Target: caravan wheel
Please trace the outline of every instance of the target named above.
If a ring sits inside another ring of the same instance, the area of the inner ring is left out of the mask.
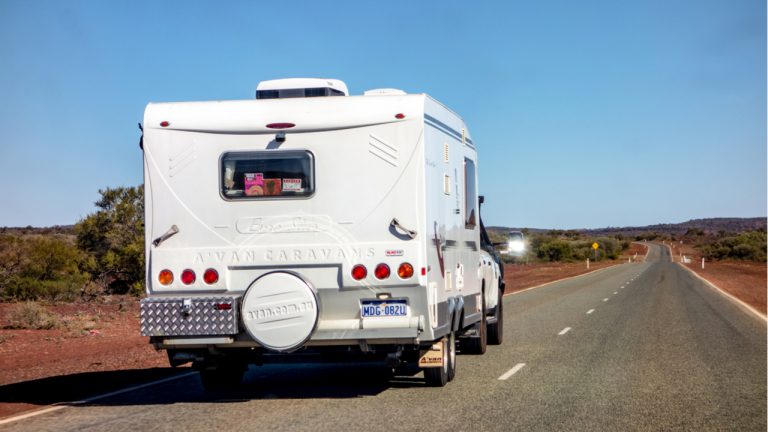
[[[428,386],[439,387],[444,386],[455,377],[456,369],[456,342],[455,333],[451,332],[448,336],[444,337],[441,342],[443,345],[443,352],[446,353],[446,360],[442,368],[425,368],[424,371],[425,380]]]

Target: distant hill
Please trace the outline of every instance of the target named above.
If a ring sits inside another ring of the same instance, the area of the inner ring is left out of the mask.
[[[4,234],[27,235],[37,234],[37,235],[54,234],[75,235],[74,225],[55,225],[57,226],[45,227],[34,227],[30,226],[24,227],[0,227],[0,233]]]
[[[583,229],[569,230],[593,236],[612,236],[618,234],[626,236],[634,236],[653,232],[661,234],[676,235],[683,235],[690,229],[695,228],[710,233],[716,233],[723,231],[730,233],[736,233],[753,230],[767,230],[767,220],[764,216],[753,218],[718,218],[696,219],[674,224],[659,224],[636,227],[610,227],[595,229]],[[522,230],[524,228],[514,228],[493,226],[488,229],[495,231]],[[527,228],[528,233],[548,233],[553,229],[545,229]]]

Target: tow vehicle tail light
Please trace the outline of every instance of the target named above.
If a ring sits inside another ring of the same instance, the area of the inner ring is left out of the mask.
[[[196,279],[196,275],[194,271],[190,269],[186,269],[182,272],[181,277],[182,284],[189,285],[194,283]]]
[[[389,277],[390,275],[390,269],[388,265],[383,263],[377,265],[375,269],[374,274],[377,279],[385,279]]]
[[[398,269],[398,276],[403,279],[406,279],[412,277],[414,273],[414,269],[412,265],[409,263],[405,262],[400,265]]]
[[[203,277],[204,282],[209,285],[214,284],[219,281],[219,276],[218,272],[214,269],[210,268],[206,270],[205,271]]]
[[[356,280],[360,280],[364,279],[367,275],[367,270],[365,266],[358,264],[359,265],[355,265],[352,269],[352,277]]]
[[[158,276],[158,281],[159,281],[161,285],[167,286],[171,284],[173,282],[174,278],[173,273],[169,270],[165,269],[160,272]]]

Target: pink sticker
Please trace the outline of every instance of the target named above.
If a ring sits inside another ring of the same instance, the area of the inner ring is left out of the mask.
[[[264,181],[262,173],[245,173],[244,176],[245,176],[244,183],[245,195],[250,196],[257,196],[264,195]]]

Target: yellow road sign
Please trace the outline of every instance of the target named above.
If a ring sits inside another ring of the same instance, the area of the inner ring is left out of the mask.
[[[596,250],[599,248],[598,242],[597,244],[596,242],[592,244],[592,248]]]

